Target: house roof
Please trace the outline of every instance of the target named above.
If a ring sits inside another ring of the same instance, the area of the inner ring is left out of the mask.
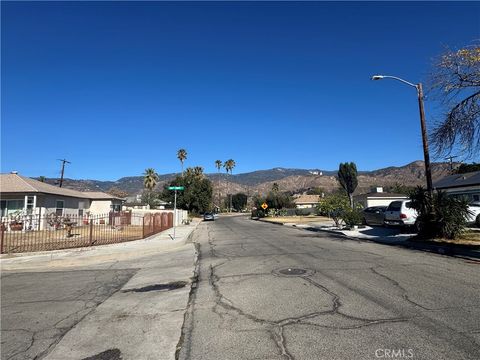
[[[439,189],[452,188],[459,187],[480,186],[480,171],[473,172],[462,174],[456,174],[445,177],[439,180],[434,184],[434,188]]]
[[[305,204],[318,203],[320,200],[320,195],[300,195],[300,196],[295,199],[294,198],[294,203],[297,204]]]
[[[122,199],[102,192],[83,192],[70,189],[57,187],[46,183],[16,174],[0,174],[0,193],[41,193],[87,199],[93,199],[97,200],[102,199]]]
[[[124,200],[123,198],[117,197],[107,193],[101,192],[81,192],[79,193],[87,195],[88,198],[94,200],[109,199],[113,199]]]
[[[365,198],[372,199],[370,198],[383,199],[396,199],[401,198],[399,199],[404,199],[408,198],[408,196],[404,194],[388,193],[380,192],[382,193],[376,192],[371,192],[371,193],[356,195],[355,194],[354,198]]]

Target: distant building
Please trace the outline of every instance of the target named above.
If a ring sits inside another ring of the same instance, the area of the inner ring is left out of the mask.
[[[445,177],[441,179],[434,183],[434,189],[444,191],[450,195],[456,197],[463,198],[469,201],[480,201],[480,171],[475,171],[477,172],[473,172],[462,174],[456,174]]]
[[[354,201],[359,204],[366,208],[374,206],[388,206],[392,201],[408,199],[408,196],[404,194],[390,193],[383,192],[383,187],[378,187],[372,192],[358,195],[354,196]]]
[[[297,208],[305,209],[306,208],[314,208],[319,203],[321,196],[319,195],[301,195],[299,196],[293,200]]]

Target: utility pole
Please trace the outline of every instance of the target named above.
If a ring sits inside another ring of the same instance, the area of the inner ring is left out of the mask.
[[[424,154],[425,165],[427,186],[427,190],[430,196],[434,195],[433,194],[433,188],[431,170],[430,162],[428,141],[427,134],[425,117],[424,106],[424,100],[422,83],[418,83],[416,86],[417,90],[419,107],[421,126],[422,138]]]
[[[450,171],[454,172],[453,171],[453,159],[459,156],[449,156],[444,159],[447,160],[448,160],[450,165]]]
[[[379,80],[387,78],[396,80],[415,88],[416,88],[418,100],[420,116],[421,130],[424,156],[427,191],[431,198],[433,194],[433,188],[431,170],[427,133],[425,117],[423,88],[422,83],[414,84],[405,80],[395,76],[383,75],[375,75],[370,79],[375,80]]]
[[[71,162],[70,162],[65,159],[57,159],[57,160],[62,162],[61,175],[59,186],[60,187],[62,187],[63,184],[64,174],[65,163],[71,164]]]

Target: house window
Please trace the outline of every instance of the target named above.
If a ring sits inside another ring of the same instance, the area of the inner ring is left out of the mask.
[[[83,216],[84,214],[84,209],[78,209],[78,214],[79,216]]]
[[[57,216],[61,216],[63,215],[64,207],[64,201],[62,200],[57,200],[56,203],[56,214]]]
[[[24,206],[24,200],[20,200],[14,199],[16,200],[2,200],[0,203],[1,216],[8,216],[19,211],[23,210]]]
[[[27,206],[26,204],[27,213],[31,214],[33,211],[35,203],[35,197],[33,196],[27,196]]]

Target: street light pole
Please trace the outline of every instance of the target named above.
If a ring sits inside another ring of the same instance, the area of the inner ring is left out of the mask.
[[[434,195],[433,194],[433,189],[430,160],[429,151],[428,139],[426,126],[424,106],[424,99],[422,83],[414,84],[409,82],[405,80],[394,76],[382,75],[375,75],[370,79],[375,80],[380,80],[386,78],[388,78],[396,80],[416,88],[418,100],[420,117],[421,128],[423,147],[425,168],[425,172],[427,185],[427,190],[430,196]]]
[[[433,193],[433,188],[431,170],[428,141],[426,125],[424,107],[424,100],[423,92],[422,83],[418,83],[417,88],[418,98],[420,117],[423,146],[425,165],[425,169],[427,185],[427,190],[431,197]]]

